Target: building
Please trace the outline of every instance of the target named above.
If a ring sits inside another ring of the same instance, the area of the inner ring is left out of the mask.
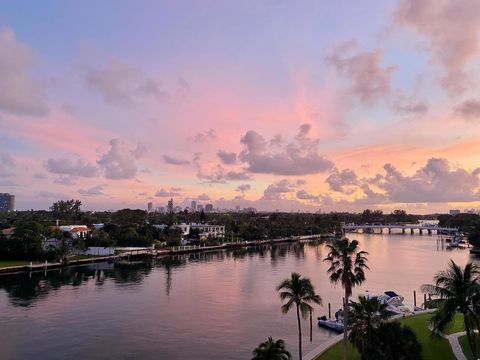
[[[152,202],[148,202],[147,207],[147,211],[148,213],[152,212],[153,208],[153,204]]]
[[[191,205],[190,209],[191,207],[191,212],[196,212],[197,208],[197,202],[195,201],[191,201]]]
[[[452,215],[457,215],[461,213],[462,212],[458,209],[451,209],[453,210],[449,210],[449,214]]]
[[[194,223],[190,224],[190,229],[193,230],[198,230],[199,232],[200,239],[203,239],[211,237],[214,238],[224,238],[225,236],[225,227],[224,225],[202,224],[197,223]]]
[[[86,235],[89,231],[88,227],[85,225],[67,225],[63,226],[59,226],[59,230],[63,232],[69,232],[72,238],[72,239],[76,239],[78,237],[82,237]]]
[[[204,209],[204,206],[200,204],[198,204],[197,207],[197,211],[200,212]]]
[[[4,212],[15,211],[15,196],[7,193],[0,193],[0,212]]]
[[[174,209],[173,199],[171,199],[168,201],[167,208],[167,212],[172,213],[173,213]]]
[[[213,212],[213,205],[211,204],[206,204],[205,207],[205,212]]]

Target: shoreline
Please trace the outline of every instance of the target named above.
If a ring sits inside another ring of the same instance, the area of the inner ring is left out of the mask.
[[[75,266],[101,262],[114,262],[126,259],[134,258],[143,258],[147,257],[154,258],[179,254],[215,251],[236,248],[244,248],[252,246],[285,243],[290,243],[297,242],[330,238],[333,234],[316,234],[312,235],[305,235],[266,240],[257,240],[229,243],[224,243],[220,245],[204,246],[179,246],[166,249],[158,249],[160,250],[142,248],[137,250],[131,250],[115,255],[95,257],[83,259],[79,259],[70,261],[66,264],[59,262],[48,263],[48,262],[37,264],[12,266],[8,267],[0,268],[0,275],[11,274],[15,274],[44,271]]]

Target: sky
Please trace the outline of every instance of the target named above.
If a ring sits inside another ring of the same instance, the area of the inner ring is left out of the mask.
[[[99,210],[147,207],[147,202],[163,207],[171,197],[177,205],[187,205],[193,200],[222,208],[253,207],[262,210],[301,211],[361,211],[366,208],[388,211],[403,209],[418,214],[461,209],[480,209],[480,1],[474,0],[289,1],[283,0],[203,1],[51,1],[3,0],[0,9],[0,191],[16,194],[16,209],[46,209],[58,199],[80,199],[86,209]]]

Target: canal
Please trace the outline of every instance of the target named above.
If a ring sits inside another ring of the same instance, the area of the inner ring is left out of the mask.
[[[324,306],[316,308],[314,317],[326,314],[329,301],[334,311],[340,307],[343,291],[341,287],[331,285],[326,274],[327,264],[322,261],[328,253],[324,243],[313,242],[302,244],[287,244],[162,258],[151,264],[137,264],[129,267],[103,263],[42,273],[0,276],[0,353],[2,359],[197,359],[249,359],[255,346],[269,336],[284,339],[290,352],[297,356],[297,334],[295,312],[283,315],[280,310],[281,303],[274,287],[294,271],[310,278],[323,299]],[[432,281],[434,273],[446,267],[450,258],[461,265],[471,259],[467,249],[447,250],[437,236],[392,234],[374,235],[350,234],[349,237],[359,240],[362,249],[369,252],[369,268],[366,284],[354,291],[354,296],[366,292],[377,293],[392,289],[405,297],[405,304],[413,304],[413,291],[417,290],[417,304],[423,303],[423,299],[419,292],[419,285]],[[314,326],[313,343],[309,343],[308,334],[309,325],[306,320],[303,324],[304,342],[304,354],[335,334]]]

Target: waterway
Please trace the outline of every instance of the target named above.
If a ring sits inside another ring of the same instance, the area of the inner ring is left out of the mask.
[[[275,289],[279,282],[294,271],[310,278],[323,299],[324,306],[315,309],[315,317],[326,314],[329,301],[333,311],[341,306],[342,287],[331,285],[326,274],[327,264],[322,261],[328,253],[324,243],[314,242],[303,244],[286,244],[208,253],[166,257],[151,264],[140,264],[130,268],[104,263],[53,271],[30,274],[0,276],[0,359],[249,359],[255,346],[269,336],[284,339],[290,352],[297,356],[297,333],[295,311],[283,316],[280,309],[281,302]],[[393,290],[403,295],[407,304],[413,304],[413,291],[417,290],[417,305],[424,301],[418,290],[421,284],[430,282],[437,271],[445,268],[451,258],[461,265],[473,259],[466,249],[447,250],[437,236],[391,234],[375,235],[350,234],[349,237],[359,240],[361,248],[369,252],[369,270],[365,284],[354,291],[354,297],[367,290],[371,293]],[[319,328],[314,323],[313,344],[308,339],[309,326],[307,321],[303,322],[304,354],[335,334]]]

